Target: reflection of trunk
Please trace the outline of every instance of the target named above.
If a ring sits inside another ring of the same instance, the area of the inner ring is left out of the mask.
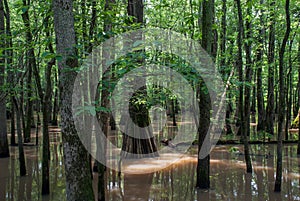
[[[10,167],[10,189],[16,189],[14,188],[15,186],[15,157],[12,157],[10,160],[10,164],[11,162]],[[10,195],[11,200],[15,200],[14,197],[14,192],[15,191],[11,190]],[[14,150],[14,152],[13,150],[14,154],[16,149],[12,149]]]
[[[285,8],[286,14],[286,30],[285,35],[280,48],[279,55],[279,101],[278,128],[278,136],[277,141],[278,139],[277,150],[277,159],[275,187],[274,191],[276,192],[280,192],[281,190],[282,176],[282,139],[283,135],[282,130],[284,118],[285,108],[285,82],[284,82],[286,71],[285,73],[284,64],[284,58],[285,48],[289,37],[290,31],[290,20],[289,7],[290,1],[286,0]]]
[[[0,179],[1,177],[0,184],[1,188],[0,189],[0,200],[6,200],[7,196],[8,193],[9,195],[9,192],[6,192],[7,188],[6,185],[9,184],[9,181],[7,181],[11,178],[9,174],[9,161],[13,161],[9,159],[3,159],[1,160],[0,171]],[[11,189],[12,191],[15,189]],[[12,171],[14,171],[13,169]]]
[[[149,200],[150,193],[150,189],[152,184],[153,177],[153,173],[149,174],[132,174],[134,175],[129,174],[125,174],[124,177],[124,201],[131,200]]]
[[[32,200],[31,193],[32,195],[32,188],[33,178],[33,174],[32,174],[33,172],[32,161],[31,159],[27,159],[27,163],[28,177],[26,180],[26,196],[27,200]]]

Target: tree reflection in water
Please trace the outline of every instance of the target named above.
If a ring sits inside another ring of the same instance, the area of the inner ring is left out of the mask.
[[[296,155],[296,145],[287,145],[284,147],[283,174],[283,184],[281,193],[273,193],[274,181],[274,170],[276,151],[276,145],[251,145],[252,152],[257,154],[252,155],[254,168],[254,172],[251,176],[245,172],[244,156],[238,154],[229,152],[231,146],[226,146],[216,146],[211,155],[211,189],[206,191],[195,189],[196,165],[197,161],[195,155],[191,155],[187,156],[175,164],[161,171],[145,174],[122,174],[120,181],[115,171],[108,169],[107,174],[107,200],[115,201],[142,200],[172,200],[176,201],[189,200],[241,200],[246,201],[250,200],[254,201],[265,200],[300,200],[300,160]],[[9,201],[16,200],[65,200],[65,191],[64,168],[59,133],[51,133],[50,144],[51,151],[50,172],[51,195],[41,197],[41,160],[41,146],[37,147],[25,147],[26,161],[28,172],[26,177],[19,177],[18,151],[17,147],[10,147],[11,153],[11,157],[7,159],[0,159],[0,201],[5,200]],[[270,153],[273,157],[265,157],[265,153]],[[243,149],[242,146],[236,146],[242,153]],[[149,169],[151,169],[151,164],[149,164]]]

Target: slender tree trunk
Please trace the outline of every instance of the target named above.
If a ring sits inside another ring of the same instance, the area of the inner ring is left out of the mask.
[[[239,88],[240,92],[239,93],[239,114],[241,125],[240,130],[244,147],[245,157],[247,172],[250,173],[252,172],[252,166],[251,162],[249,146],[248,141],[248,121],[249,121],[244,114],[245,113],[249,114],[250,113],[250,109],[248,101],[250,97],[249,91],[247,88],[245,91],[246,95],[245,100],[245,107],[244,104],[244,100],[243,85],[241,84]],[[239,26],[238,24],[239,29],[238,38],[238,53],[237,66],[239,73],[239,79],[240,83],[244,83],[243,75],[242,44],[244,33],[243,22],[243,18],[241,4],[240,0],[236,0],[237,4]],[[249,66],[247,66],[251,64],[249,56],[250,58],[249,46],[248,48],[246,44],[245,46],[246,52],[246,60],[247,64],[246,69],[246,81],[250,81],[247,77],[251,75],[251,70]],[[249,119],[250,115],[248,115]]]
[[[268,67],[269,65],[268,72],[268,95],[267,100],[266,119],[266,129],[265,127],[267,133],[274,135],[274,80],[275,72],[274,74],[275,64],[275,14],[275,1],[272,1],[270,5],[270,17],[269,36],[268,57]]]
[[[275,186],[274,191],[276,192],[280,192],[281,190],[282,176],[282,139],[283,135],[282,130],[284,118],[285,102],[285,92],[284,94],[285,85],[284,81],[286,72],[285,73],[284,64],[284,55],[286,46],[290,33],[290,24],[291,26],[289,8],[290,1],[286,0],[285,8],[286,14],[286,30],[285,35],[280,48],[279,57],[279,104],[278,125],[278,131],[277,158],[277,162]]]
[[[298,102],[297,100],[298,104],[298,113],[300,119],[300,113],[299,115],[300,109],[300,40],[298,43]],[[299,118],[298,134],[298,142],[297,151],[297,155],[300,155],[300,120]]]
[[[199,104],[200,114],[198,133],[198,155],[197,172],[197,176],[196,187],[198,188],[205,189],[210,188],[210,157],[209,153],[205,158],[200,158],[200,151],[203,146],[208,146],[203,144],[206,136],[210,134],[208,132],[210,124],[210,118],[211,102],[210,97],[207,92],[207,88],[204,81],[200,81],[200,86],[198,86],[197,92],[200,98]],[[212,30],[214,15],[213,17],[214,2],[213,0],[203,1],[202,6],[203,13],[202,18],[202,46],[208,54],[212,55],[212,45],[213,39],[212,35]]]
[[[30,142],[31,134],[32,119],[33,113],[33,108],[32,93],[33,89],[32,74],[32,69],[36,67],[36,63],[34,47],[32,46],[33,42],[33,36],[31,31],[29,13],[29,9],[28,9],[23,13],[22,14],[22,18],[26,31],[26,42],[27,44],[31,44],[27,52],[27,64],[28,70],[27,89],[26,88],[27,92],[26,119],[26,123],[24,133],[24,142]],[[27,4],[26,0],[23,0],[23,5],[24,7],[28,7],[31,5],[27,5]]]
[[[42,164],[42,195],[46,195],[50,193],[49,170],[50,151],[49,148],[50,147],[49,140],[49,135],[48,126],[50,119],[50,115],[51,95],[52,91],[51,84],[51,74],[52,68],[55,64],[55,59],[53,58],[47,63],[47,67],[45,71],[45,93],[42,88],[41,81],[37,67],[38,66],[34,66],[34,73],[37,85],[38,91],[39,96],[41,101],[43,121],[43,150],[42,155],[43,153]],[[50,16],[47,16],[44,21],[46,30],[46,38],[50,38],[49,22]],[[51,42],[48,42],[47,47],[50,52],[50,53],[54,54],[54,50]]]
[[[23,140],[21,126],[21,116],[17,101],[15,97],[14,98],[14,103],[16,110],[17,126],[18,144],[19,156],[20,172],[20,176],[25,176],[26,174],[26,168],[24,152],[23,144]]]
[[[60,72],[59,77],[60,85],[61,125],[63,140],[64,157],[66,180],[66,188],[67,200],[75,201],[84,199],[87,200],[94,200],[94,196],[92,187],[92,183],[90,175],[90,170],[89,157],[78,136],[76,131],[72,114],[72,95],[73,85],[76,77],[76,73],[74,69],[78,66],[77,54],[75,49],[76,43],[76,39],[74,27],[73,2],[72,0],[53,0],[54,25],[56,36],[56,43],[57,53],[62,56],[62,60],[58,62]]]
[[[259,47],[257,51],[257,97],[257,109],[258,113],[257,130],[259,132],[264,131],[265,127],[265,112],[264,101],[263,88],[262,75],[263,55],[263,51],[264,37],[265,31],[263,27],[262,26],[259,30],[259,37],[258,44],[259,42]],[[264,12],[263,8],[262,10],[261,8],[261,14],[260,19],[261,27],[264,23],[263,18]],[[264,4],[264,0],[260,0],[260,5],[262,5]]]
[[[286,80],[286,108],[287,106],[286,112],[285,131],[285,140],[288,140],[289,136],[289,128],[291,124],[292,103],[293,91],[293,69],[292,64],[293,66],[292,57],[292,48],[295,36],[296,36],[296,32],[289,43],[289,53],[288,66]]]
[[[249,18],[251,18],[252,8],[250,5],[247,8],[247,16],[251,16],[246,19],[246,29],[242,28],[243,32],[242,37],[244,41],[243,41],[246,54],[246,58],[245,77],[245,83],[244,104],[244,123],[242,124],[244,127],[244,131],[247,137],[250,136],[250,117],[251,93],[251,86],[248,86],[251,84],[252,80],[252,73],[253,75],[252,69],[251,48],[251,43],[252,45],[251,38],[251,23]],[[249,168],[248,167],[249,163],[247,166],[247,170]],[[242,18],[243,20],[243,16],[242,14]],[[252,169],[251,167],[249,170]],[[243,26],[243,25],[244,24],[240,25]]]
[[[109,97],[111,89],[110,90],[111,74],[111,66],[107,70],[107,71],[103,73],[101,91],[101,103],[101,107],[109,109],[110,105],[109,107],[110,102]],[[98,201],[105,201],[105,197],[106,185],[105,177],[106,169],[105,164],[102,164],[98,162],[97,164],[98,168]],[[115,0],[106,0],[105,3],[105,9],[104,28],[104,32],[109,36],[111,35],[112,29],[112,25],[113,21],[112,20],[109,16],[108,12],[112,12],[112,7],[115,3]],[[109,128],[109,123],[110,113],[105,111],[101,111],[97,116],[99,121],[100,121],[101,128],[106,137],[108,136]],[[102,161],[106,161],[106,148],[107,146],[105,142],[97,142],[97,149],[101,148],[100,149],[99,154],[103,154],[104,160]],[[102,52],[103,57],[102,66],[105,66],[105,63],[113,57],[112,52],[104,49]],[[99,97],[100,95],[97,95],[96,100],[100,100],[97,96]],[[97,92],[100,92],[100,90],[97,89]],[[101,145],[101,147],[98,146]]]
[[[7,134],[6,110],[6,91],[2,90],[0,92],[0,158],[9,157],[9,152]],[[0,37],[1,35],[0,42],[0,47],[1,49],[5,49],[5,40],[3,36],[5,34],[4,9],[3,0],[0,0]],[[0,87],[3,87],[5,83],[5,75],[4,77],[5,69],[5,58],[3,54],[3,52],[0,57]]]
[[[7,46],[8,50],[6,51],[7,53],[7,66],[10,70],[8,73],[8,81],[10,84],[9,88],[12,91],[14,87],[15,81],[14,76],[15,78],[13,71],[12,73],[13,63],[13,53],[12,46],[13,44],[11,30],[11,24],[10,11],[7,0],[4,0],[4,4],[6,16],[6,28],[7,42]],[[10,124],[11,142],[10,140],[11,145],[16,145],[15,132],[15,110],[13,101],[12,97],[10,97],[11,109],[11,126]],[[12,94],[9,95],[12,96]]]
[[[59,106],[59,102],[58,104],[59,100],[58,87],[58,80],[57,76],[58,76],[57,70],[53,69],[54,73],[54,84],[53,82],[54,89],[54,98],[53,107],[52,118],[52,122],[51,122],[53,126],[57,126],[58,124],[58,118]]]

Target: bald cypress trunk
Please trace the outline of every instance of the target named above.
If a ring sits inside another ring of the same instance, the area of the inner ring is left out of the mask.
[[[151,156],[153,157],[158,156],[157,149],[153,134],[151,129],[147,129],[146,133],[142,133],[148,136],[144,139],[140,139],[140,133],[135,131],[132,124],[126,124],[125,133],[123,133],[123,137],[122,150],[121,154],[122,158],[142,158],[146,156]],[[129,107],[129,111],[130,117],[134,124],[138,127],[143,128],[149,126],[150,124],[149,112],[146,104],[142,104],[136,103],[137,98],[141,97],[146,99],[147,93],[146,81],[144,77],[140,76],[140,77],[135,78],[134,82],[139,83],[144,83],[145,86],[137,90],[132,96],[130,100]],[[127,9],[128,16],[132,17],[130,24],[134,23],[138,23],[141,27],[144,23],[144,6],[142,0],[128,0]],[[135,62],[137,66],[144,62],[142,51],[135,51],[135,58],[130,58]],[[142,34],[139,39],[142,40]],[[136,59],[137,56],[140,59]]]

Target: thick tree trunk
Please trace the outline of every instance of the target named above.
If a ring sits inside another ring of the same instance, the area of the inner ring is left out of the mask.
[[[276,176],[274,192],[280,192],[281,190],[282,176],[282,140],[283,136],[282,129],[284,120],[285,100],[285,92],[284,94],[285,85],[284,81],[286,72],[284,68],[284,55],[287,42],[289,37],[291,26],[289,8],[290,1],[286,0],[285,8],[286,14],[286,30],[285,35],[280,48],[279,57],[279,104],[278,125],[278,136],[277,141],[278,139],[277,150],[277,157]]]
[[[1,90],[0,93],[0,158],[9,157],[9,152],[7,134],[6,110],[6,100],[5,95],[6,97],[6,91]],[[3,54],[1,54],[0,59],[0,87],[2,87],[5,83],[5,78],[4,74],[5,70],[5,58]],[[0,35],[3,35],[5,32],[4,11],[4,9],[3,0],[0,0]],[[1,37],[0,43],[0,47],[1,49],[5,49],[5,41],[3,37]]]
[[[123,140],[122,147],[121,158],[142,158],[146,156],[154,157],[158,156],[157,149],[153,134],[152,129],[148,129],[144,135],[148,137],[144,139],[140,139],[140,132],[135,131],[132,124],[126,124],[125,133],[123,133]],[[136,83],[144,83],[145,87],[143,87],[136,91],[130,99],[129,102],[129,111],[130,117],[133,122],[137,127],[142,128],[149,126],[150,124],[149,112],[145,104],[134,103],[137,97],[139,96],[146,99],[147,95],[146,80],[142,77],[138,77],[133,81]],[[144,17],[144,6],[142,0],[128,0],[127,9],[128,16],[132,17],[130,24],[134,23],[138,23],[142,28]],[[144,59],[129,58],[133,59],[136,64],[139,65],[144,62]],[[137,51],[136,54],[141,54],[143,51]],[[141,41],[143,36],[140,36]]]
[[[77,55],[75,47],[76,45],[74,25],[73,4],[73,0],[53,0],[53,4],[54,24],[56,36],[56,42],[57,54],[62,55],[62,60],[58,63],[59,69],[60,94],[61,116],[61,125],[63,141],[64,156],[66,180],[66,188],[67,200],[75,201],[84,199],[87,200],[94,200],[90,170],[89,157],[79,138],[76,131],[72,114],[72,96],[73,86],[76,76],[75,69],[78,65]]]

